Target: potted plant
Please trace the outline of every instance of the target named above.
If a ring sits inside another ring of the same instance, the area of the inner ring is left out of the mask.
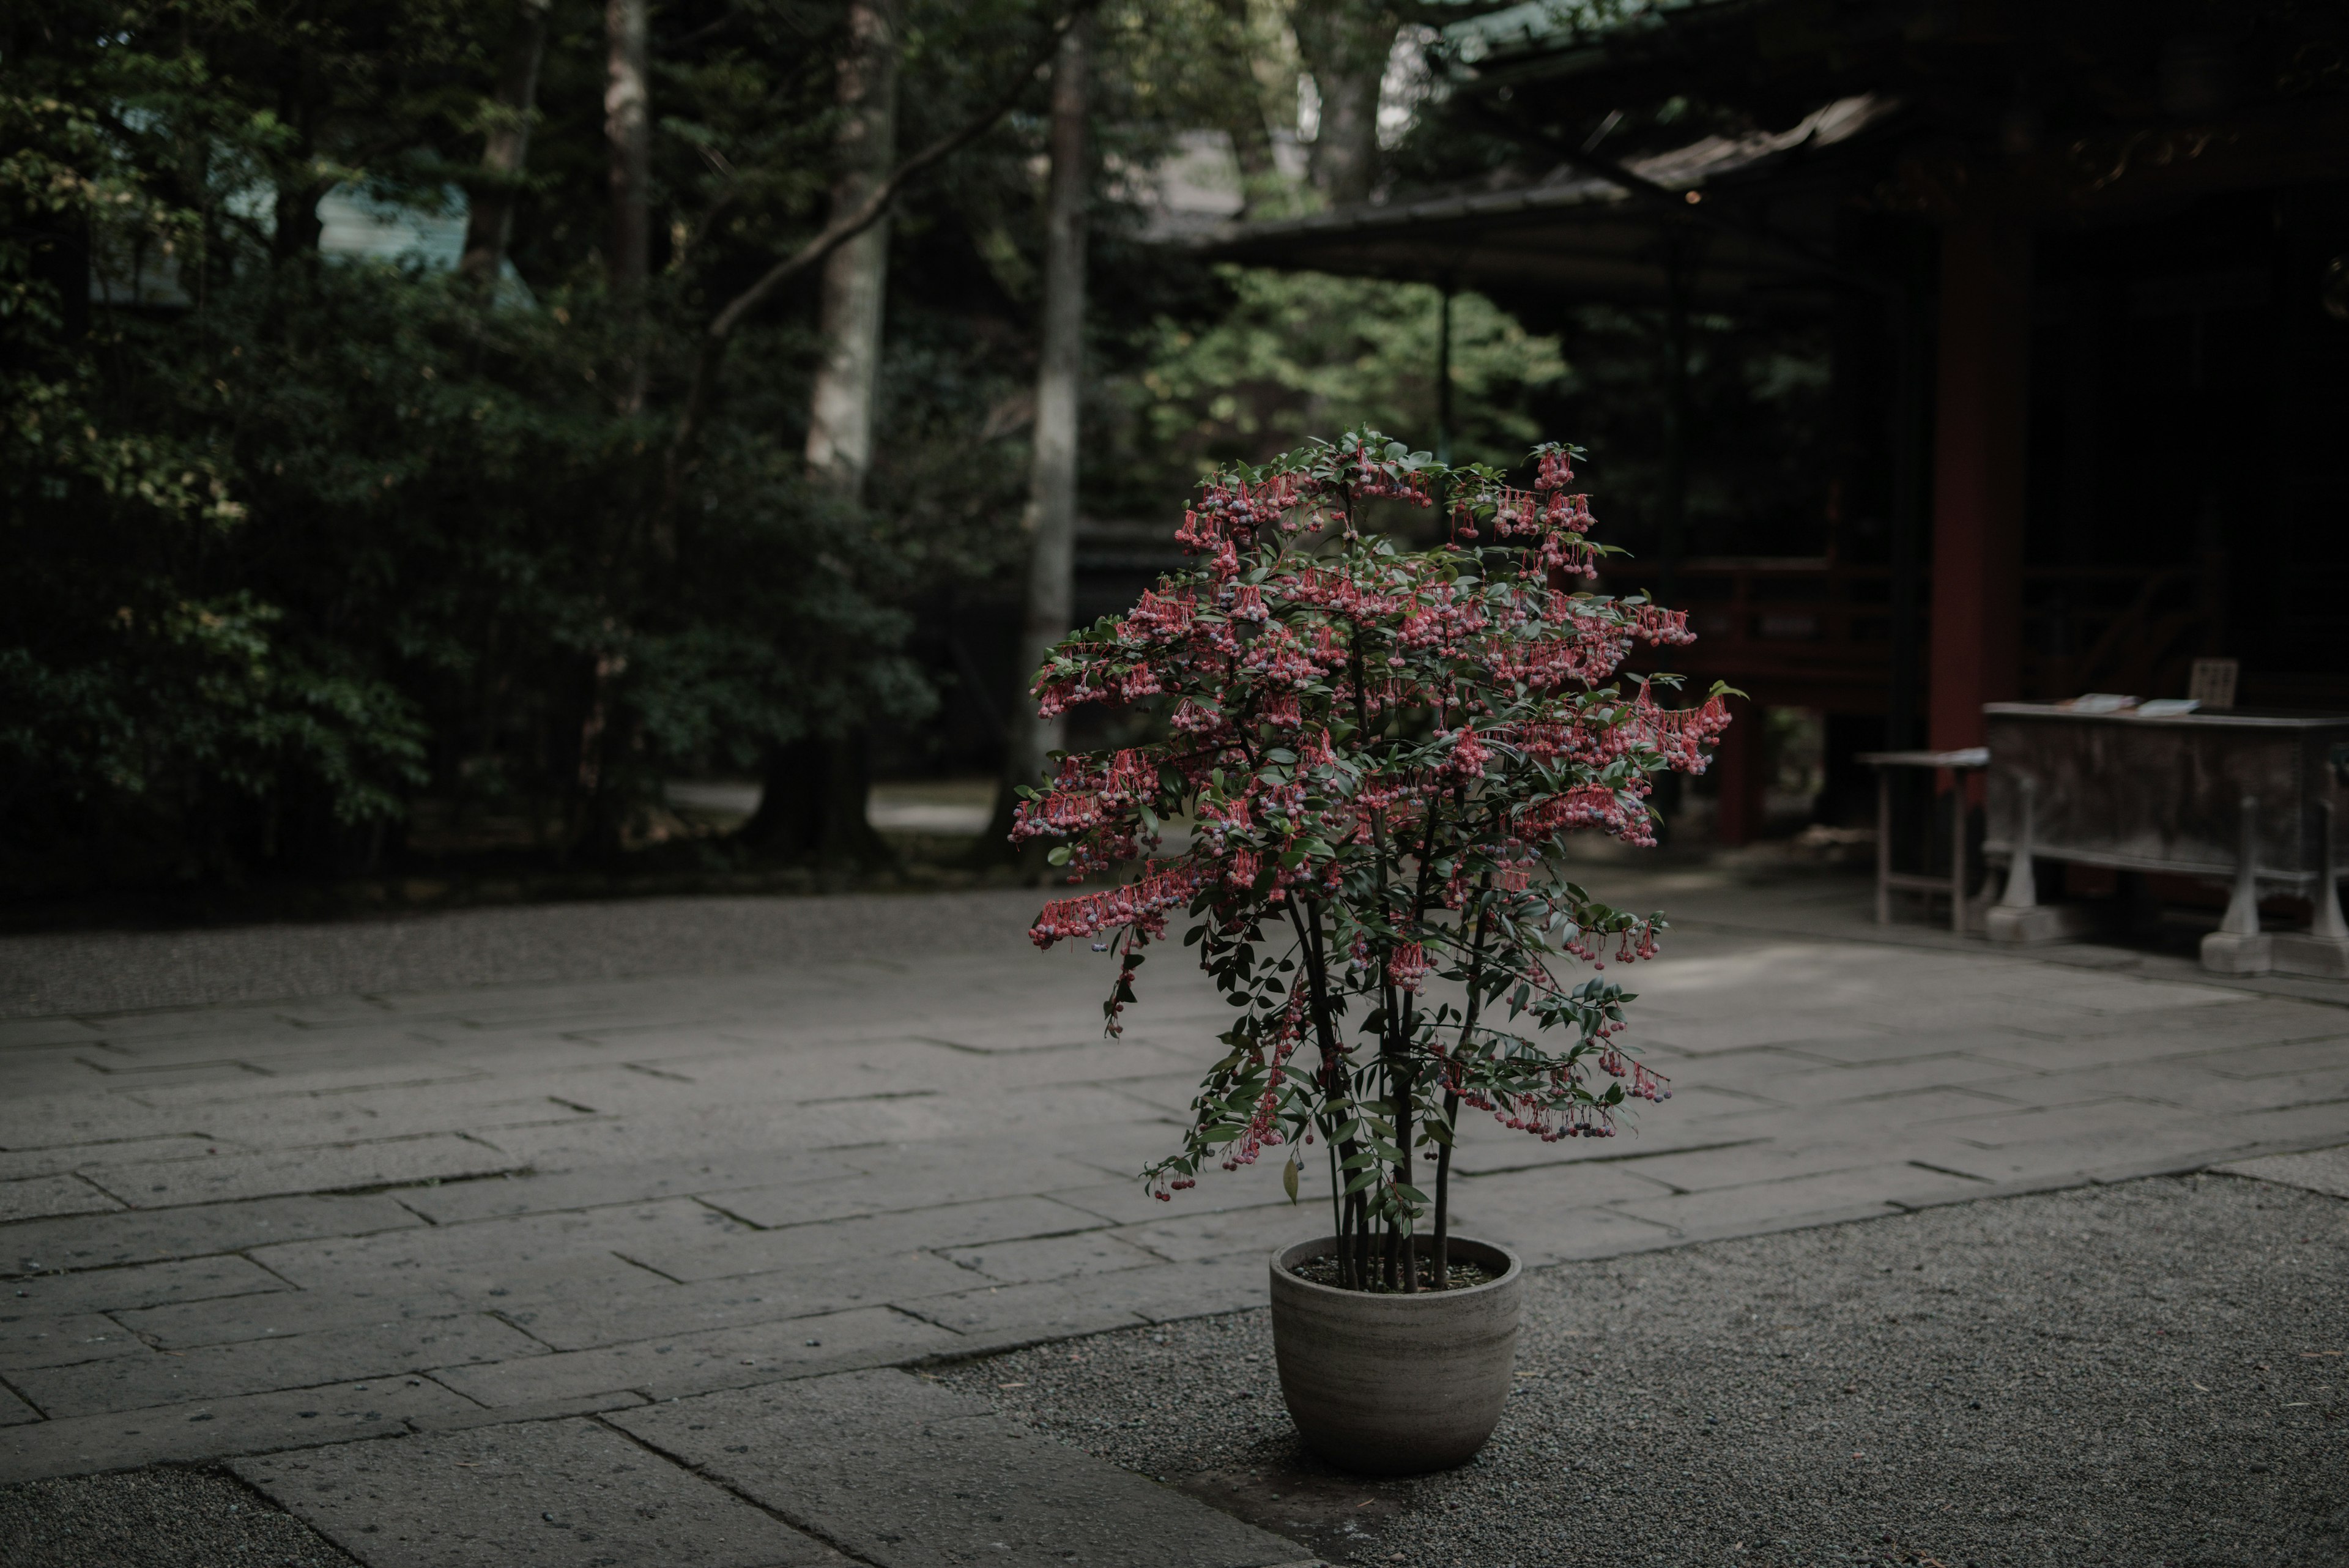
[[[1277,1355],[1287,1404],[1309,1446],[1343,1467],[1394,1474],[1464,1463],[1488,1437],[1508,1392],[1522,1265],[1506,1248],[1450,1234],[1450,1160],[1464,1105],[1542,1139],[1611,1135],[1619,1106],[1668,1093],[1616,1040],[1630,996],[1612,978],[1561,976],[1561,967],[1651,957],[1663,920],[1608,908],[1555,872],[1562,836],[1587,828],[1651,845],[1651,779],[1667,767],[1699,772],[1728,718],[1722,687],[1691,708],[1655,700],[1672,677],[1617,678],[1633,645],[1690,642],[1684,611],[1578,590],[1608,549],[1589,540],[1588,498],[1570,492],[1575,448],[1537,448],[1530,490],[1484,465],[1448,470],[1368,430],[1209,479],[1176,536],[1200,562],[1058,646],[1033,687],[1047,715],[1086,702],[1148,705],[1163,718],[1164,740],[1090,754],[1060,754],[1050,787],[1022,790],[1012,837],[1060,839],[1048,857],[1074,880],[1110,876],[1112,886],[1049,904],[1030,931],[1040,947],[1076,938],[1119,958],[1105,1015],[1114,1035],[1149,950],[1187,912],[1183,938],[1236,1011],[1181,1148],[1143,1174],[1164,1199],[1213,1162],[1233,1170],[1278,1147],[1292,1201],[1315,1167],[1327,1172],[1330,1233],[1278,1251],[1271,1272]],[[1442,507],[1444,542],[1411,551],[1367,526],[1379,507]],[[1193,821],[1189,848],[1161,857],[1166,823]]]

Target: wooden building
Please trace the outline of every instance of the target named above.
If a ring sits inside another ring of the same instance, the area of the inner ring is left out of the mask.
[[[2101,691],[2180,696],[2194,657],[2238,659],[2245,706],[2349,706],[2349,4],[2341,0],[1719,0],[1657,8],[1606,33],[1471,38],[1446,110],[1518,147],[1529,178],[1218,231],[1201,248],[1232,261],[1472,287],[1539,322],[1562,305],[1600,301],[1662,313],[1669,355],[1688,313],[1808,313],[1832,324],[1844,455],[1821,485],[1817,553],[1799,557],[1689,556],[1671,536],[1611,583],[1668,582],[1704,637],[1677,665],[1737,683],[1761,702],[1860,717],[1890,745],[1978,745],[1984,702]],[[1762,779],[1749,724],[1723,759],[1721,833],[1734,843],[1755,826]],[[1867,510],[1889,521],[1873,542],[1849,536],[1843,520]],[[1656,418],[1671,424],[1679,366],[1664,367]]]

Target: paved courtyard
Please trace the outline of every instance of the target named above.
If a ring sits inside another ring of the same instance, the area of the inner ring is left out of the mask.
[[[1154,1203],[1131,1175],[1173,1140],[1219,1016],[1206,981],[1162,960],[1122,1041],[1099,1037],[1105,957],[1025,944],[1028,893],[670,901],[481,912],[375,925],[0,940],[0,1482],[243,1457],[236,1470],[361,1563],[817,1563],[1005,1561],[1276,1565],[1311,1554],[915,1374],[993,1351],[1260,1304],[1266,1251],[1321,1221],[1318,1182],[1290,1209],[1269,1166]],[[1663,959],[1625,976],[1641,994],[1634,1039],[1675,1090],[1620,1138],[1547,1146],[1482,1126],[1464,1144],[1456,1224],[1552,1264],[2272,1157],[2349,1142],[2349,988],[2215,985],[2179,965],[2093,950],[2030,957],[1853,919],[1867,895],[1847,881],[1755,890],[1691,872],[1615,878],[1625,900],[1682,915]]]

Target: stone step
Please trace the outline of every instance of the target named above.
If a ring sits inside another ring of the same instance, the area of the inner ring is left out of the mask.
[[[683,1398],[619,1411],[348,1443],[233,1461],[235,1472],[368,1568],[489,1568],[592,1562],[605,1568],[817,1568],[857,1560],[883,1568],[941,1568],[975,1562],[1038,1568],[1312,1568],[1309,1551],[998,1415],[985,1404],[905,1372],[877,1368]]]

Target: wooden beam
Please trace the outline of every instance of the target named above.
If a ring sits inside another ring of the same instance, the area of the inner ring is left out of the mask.
[[[1982,744],[1984,702],[2009,700],[2019,692],[2025,420],[2029,363],[2031,235],[2025,218],[2001,203],[1982,202],[1961,206],[1948,221],[1942,232],[1933,456],[1933,528],[1928,745],[1950,751]]]

